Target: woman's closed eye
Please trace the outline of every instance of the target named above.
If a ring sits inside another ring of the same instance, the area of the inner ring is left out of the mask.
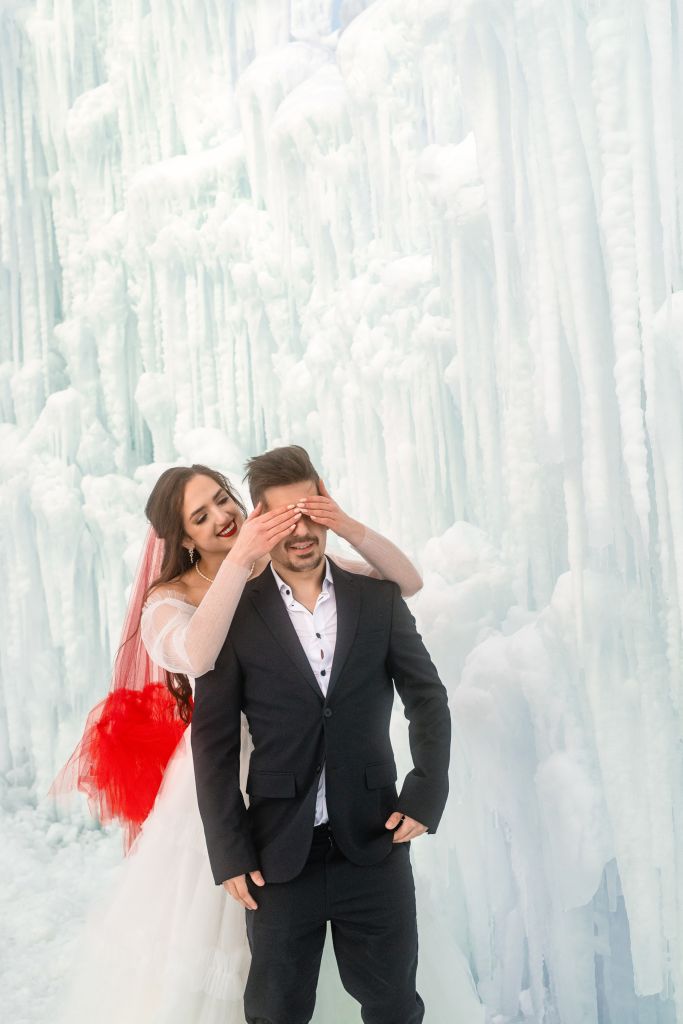
[[[195,520],[196,525],[201,525],[206,519],[206,513],[204,513]],[[223,505],[228,502],[228,498],[229,497],[225,496],[219,499],[215,502],[219,505]]]

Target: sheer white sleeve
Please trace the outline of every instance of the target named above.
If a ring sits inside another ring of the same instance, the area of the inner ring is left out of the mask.
[[[421,575],[412,563],[399,548],[386,538],[365,526],[363,540],[353,546],[366,561],[343,558],[335,553],[331,553],[332,560],[342,568],[355,573],[393,581],[399,585],[403,597],[409,597],[418,592],[423,586]]]
[[[152,661],[169,671],[195,676],[195,666],[190,663],[185,645],[185,634],[196,610],[195,606],[162,591],[155,594],[149,599],[142,611],[140,627],[143,643]]]
[[[167,670],[197,677],[211,670],[224,643],[238,603],[249,575],[249,569],[237,565],[226,558],[222,564],[214,581],[197,608],[183,600],[169,588],[158,589],[151,595],[142,612],[141,621],[142,640],[151,659]]]

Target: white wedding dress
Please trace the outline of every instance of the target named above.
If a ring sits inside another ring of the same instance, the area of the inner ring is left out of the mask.
[[[60,1020],[64,1024],[215,1024],[244,1024],[242,996],[249,965],[244,909],[213,881],[196,796],[189,725],[168,765],[154,807],[126,858],[116,870],[113,886],[91,910],[80,943]],[[168,592],[156,594],[143,612],[142,636],[151,658],[169,670],[197,676],[211,668],[223,642],[247,575],[222,568],[198,609]],[[422,583],[412,564],[388,541],[367,529],[364,543],[357,548],[372,564],[352,562],[333,556],[336,563],[352,571],[394,579],[406,594],[417,590]],[[326,992],[340,991],[329,960],[319,990],[318,1006],[334,1001]],[[242,781],[243,788],[251,744],[246,722],[243,718]],[[218,629],[214,612],[206,616],[213,605],[221,610]],[[332,1018],[323,1013],[326,1024],[332,1024]]]
[[[119,871],[101,906],[94,906],[83,934],[63,1017],[64,1024],[217,1024],[243,1023],[242,995],[249,959],[244,923],[244,910],[213,882],[196,797],[189,726],[168,765],[155,806]]]

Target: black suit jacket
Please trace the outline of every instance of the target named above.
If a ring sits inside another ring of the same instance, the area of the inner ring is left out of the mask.
[[[326,699],[321,691],[289,617],[270,568],[246,587],[214,669],[197,680],[191,734],[198,799],[215,883],[260,868],[267,882],[284,882],[296,876],[304,866],[310,847],[320,771],[326,769],[327,809],[337,845],[349,861],[369,865],[389,855],[393,837],[383,824],[396,808],[436,831],[447,798],[450,726],[446,692],[415,627],[415,623],[395,584],[349,573],[332,564],[338,619],[336,645]],[[406,776],[399,797],[395,788],[397,773],[389,733],[395,686],[404,705],[414,769]],[[248,777],[249,808],[245,807],[239,784],[241,710],[246,713],[254,745]]]

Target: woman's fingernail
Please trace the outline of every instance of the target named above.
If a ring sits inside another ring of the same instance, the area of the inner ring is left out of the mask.
[[[291,510],[295,508],[297,506],[294,504],[290,504],[286,507]]]

